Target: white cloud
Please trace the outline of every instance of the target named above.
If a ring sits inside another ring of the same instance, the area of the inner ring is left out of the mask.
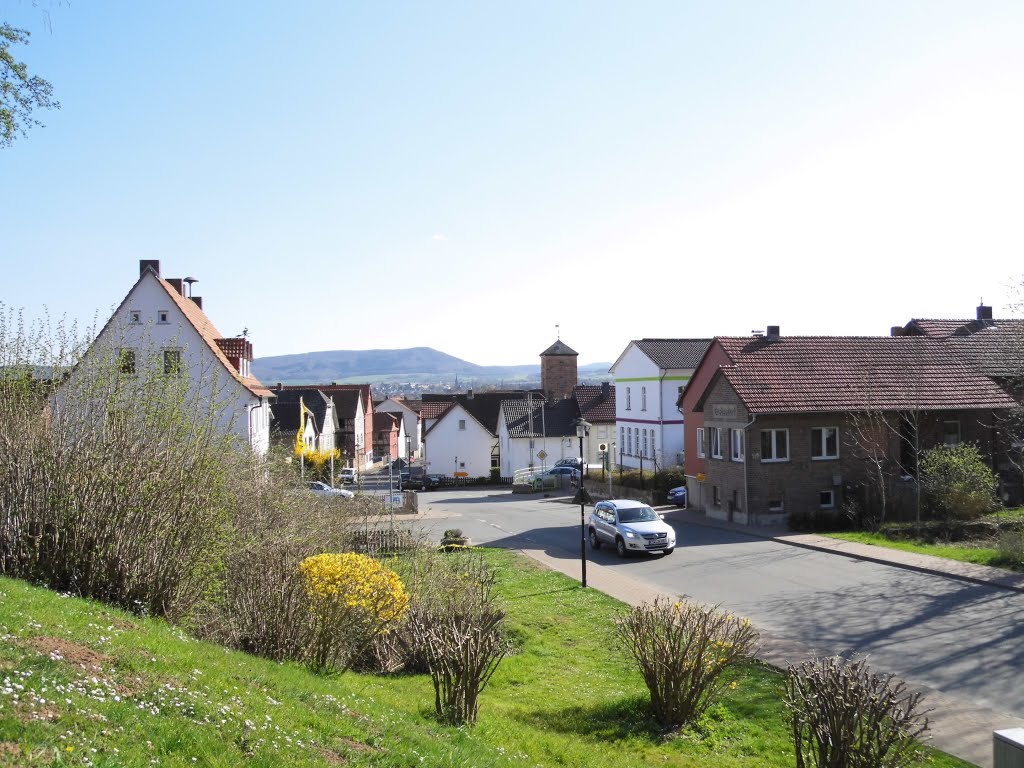
[[[446,235],[439,233],[435,233],[432,237],[433,240],[439,242],[443,242],[448,240],[448,237]]]

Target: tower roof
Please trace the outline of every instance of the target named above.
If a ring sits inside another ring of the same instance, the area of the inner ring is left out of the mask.
[[[543,352],[542,351],[541,356],[578,356],[577,352],[573,350],[560,340],[557,340],[556,342]]]

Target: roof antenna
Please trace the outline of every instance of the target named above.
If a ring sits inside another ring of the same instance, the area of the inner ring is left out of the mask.
[[[188,285],[188,298],[192,298],[192,289],[193,283],[198,282],[198,279],[191,276],[187,276],[182,281]]]
[[[560,340],[560,325],[556,323],[555,325],[556,331],[556,340]]]

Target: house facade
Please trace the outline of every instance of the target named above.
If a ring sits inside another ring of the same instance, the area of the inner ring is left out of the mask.
[[[709,376],[699,368],[693,379],[708,382],[692,407],[704,416],[699,450],[704,454],[704,471],[689,479],[691,506],[717,518],[748,524],[776,524],[793,515],[831,514],[870,507],[889,515],[908,514],[907,506],[916,496],[916,463],[924,450],[943,444],[973,443],[992,461],[1001,449],[999,436],[993,426],[1015,402],[998,384],[955,356],[938,340],[903,337],[783,337],[776,331],[764,337],[715,338],[728,364],[718,355],[706,355],[700,366],[714,367]]]
[[[684,459],[684,417],[678,406],[679,397],[711,342],[711,339],[641,339],[631,341],[610,369],[615,381],[617,463],[628,468],[681,466]]]
[[[574,423],[579,413],[573,399],[564,399],[551,403],[540,397],[526,397],[502,400],[497,428],[498,442],[500,453],[500,474],[504,477],[513,477],[516,471],[522,469],[548,469],[562,459],[579,457],[579,445]]]
[[[140,260],[138,279],[90,346],[83,362],[70,376],[84,376],[89,361],[115,360],[122,375],[134,377],[138,388],[147,376],[187,376],[188,400],[192,406],[211,413],[219,430],[261,456],[269,449],[272,393],[251,374],[252,345],[247,337],[223,337],[203,310],[203,298],[186,295],[188,283],[182,279],[163,279],[158,260]],[[58,392],[54,404],[58,409],[67,405],[66,396]]]
[[[411,462],[419,455],[422,440],[419,409],[420,401],[409,401],[402,397],[392,397],[374,404],[375,412],[393,413],[399,415],[403,422],[403,436],[399,446],[399,456]]]

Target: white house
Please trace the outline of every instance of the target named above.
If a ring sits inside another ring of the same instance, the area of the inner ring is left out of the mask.
[[[485,477],[490,475],[493,457],[497,455],[497,438],[493,430],[481,422],[462,402],[452,402],[449,407],[434,421],[424,436],[427,447],[425,462],[425,472],[429,474],[440,474],[451,477]]]
[[[139,278],[90,346],[84,360],[115,360],[122,375],[135,376],[140,387],[144,376],[187,376],[188,401],[195,406],[209,409],[217,427],[261,455],[268,451],[270,430],[270,401],[274,395],[251,374],[252,344],[245,336],[225,338],[216,328],[202,309],[202,297],[185,296],[186,280],[161,278],[159,260],[141,260]],[[54,407],[72,407],[59,392]],[[70,376],[85,375],[81,365]]]
[[[710,344],[712,339],[642,339],[631,341],[612,366],[609,372],[615,377],[616,443],[618,454],[615,460],[627,467],[679,465],[683,464],[684,428],[683,415],[677,406],[678,398]]]
[[[391,397],[379,403],[375,403],[374,408],[375,412],[383,412],[400,414],[403,422],[403,433],[400,437],[399,455],[411,462],[420,452],[421,441],[420,420],[419,412],[410,407],[402,397]]]
[[[497,432],[499,443],[501,476],[512,477],[517,470],[528,468],[547,469],[561,459],[579,456],[579,445],[574,423],[578,413],[576,402],[570,398],[550,404],[540,397],[503,400],[498,419]]]

